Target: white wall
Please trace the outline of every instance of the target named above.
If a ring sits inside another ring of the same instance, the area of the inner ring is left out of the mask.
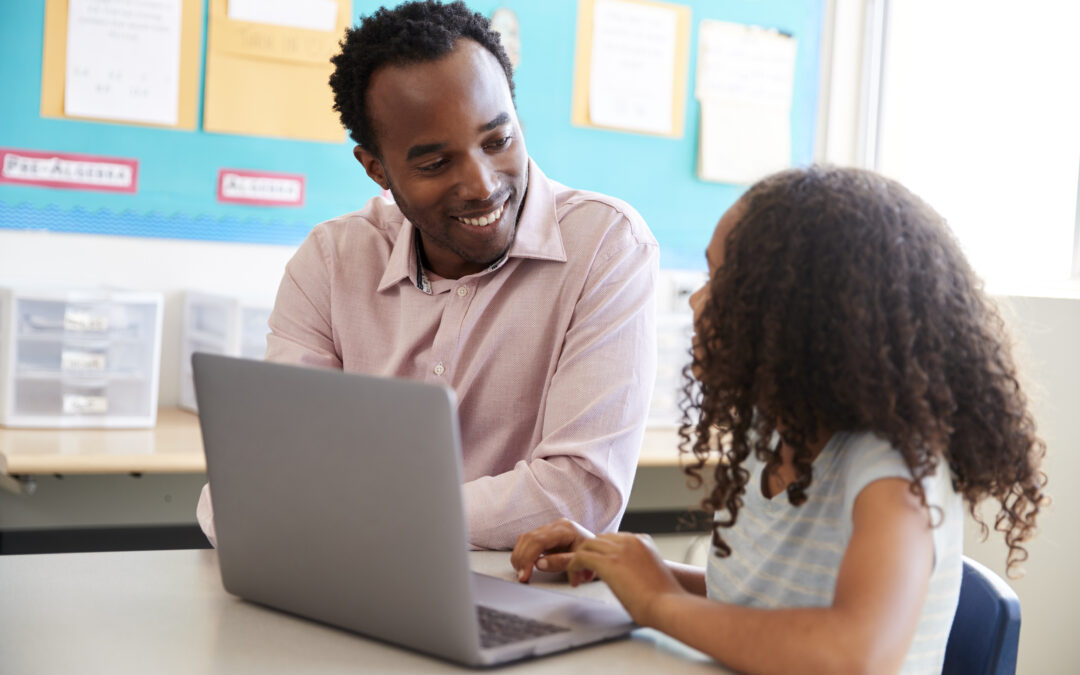
[[[159,403],[164,406],[177,405],[181,322],[183,309],[182,290],[191,289],[236,295],[249,301],[272,302],[286,263],[294,251],[294,247],[70,234],[0,230],[0,282],[58,282],[81,286],[100,284],[138,290],[161,291],[165,298]]]
[[[1080,618],[1080,539],[1075,535],[1080,518],[1080,495],[1073,491],[1072,478],[1080,476],[1080,298],[1004,297],[1002,304],[1017,343],[1017,358],[1039,430],[1048,447],[1045,465],[1053,505],[1039,517],[1039,533],[1029,546],[1030,560],[1022,566],[1027,575],[1018,580],[1007,580],[1020,597],[1022,616],[1018,672],[1030,674],[1075,673],[1080,663],[1080,640],[1075,639]],[[990,567],[1005,579],[1004,563],[1006,548],[1001,536],[995,535],[985,542],[979,541],[977,528],[970,522],[965,531],[965,553]],[[995,509],[984,503],[984,518],[991,522]]]

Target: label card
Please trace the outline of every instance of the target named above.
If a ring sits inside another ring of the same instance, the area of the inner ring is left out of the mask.
[[[109,328],[109,318],[105,316],[87,311],[81,310],[68,309],[65,313],[64,320],[64,330],[74,332],[106,332]]]
[[[217,196],[219,202],[266,206],[302,206],[304,202],[305,180],[304,175],[229,169],[219,169]]]
[[[69,189],[135,193],[137,188],[138,161],[133,159],[107,157],[55,152],[49,152],[0,148],[0,183],[9,183]]]
[[[106,368],[106,355],[101,353],[90,352],[74,350],[64,350],[61,354],[61,368],[65,371],[104,371]]]
[[[108,412],[108,399],[104,396],[97,396],[74,394],[64,394],[62,398],[63,414],[103,414]]]

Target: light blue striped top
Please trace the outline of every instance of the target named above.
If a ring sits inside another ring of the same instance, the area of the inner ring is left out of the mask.
[[[856,496],[874,480],[895,477],[910,479],[911,474],[900,454],[886,441],[870,433],[836,433],[813,463],[813,482],[806,491],[808,499],[800,508],[790,505],[785,492],[770,501],[762,495],[760,487],[764,463],[751,456],[745,465],[751,474],[735,526],[720,532],[733,551],[730,557],[721,559],[710,553],[706,576],[709,597],[720,601],[761,608],[829,606],[832,602],[838,569],[852,532],[852,511]],[[947,464],[923,482],[928,504],[940,506],[941,512],[934,511],[934,564],[927,597],[901,673],[941,672],[945,647],[958,600],[962,569],[963,502],[953,489]]]

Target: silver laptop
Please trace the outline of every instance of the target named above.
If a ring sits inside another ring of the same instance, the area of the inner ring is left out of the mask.
[[[624,635],[635,627],[622,607],[473,573],[470,569],[461,486],[461,452],[454,394],[450,389],[421,383],[197,353],[193,357],[195,387],[214,507],[219,561],[225,590],[242,598],[442,658],[474,666],[503,663]]]

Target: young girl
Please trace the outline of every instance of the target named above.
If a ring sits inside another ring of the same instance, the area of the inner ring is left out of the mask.
[[[511,557],[520,581],[528,581],[532,570],[569,571],[571,584],[601,576],[638,624],[656,628],[743,672],[940,672],[961,582],[963,507],[992,496],[1000,505],[993,527],[1005,534],[1009,571],[1028,556],[1022,544],[1033,535],[1047,480],[1039,467],[1045,448],[1035,433],[999,318],[939,215],[897,183],[867,171],[816,167],[776,174],[754,185],[720,220],[706,254],[711,280],[691,298],[696,332],[684,403],[681,450],[694,456],[686,472],[698,486],[709,461],[713,486],[702,506],[715,513],[712,554],[705,569],[662,561],[646,537],[621,533],[596,535],[565,519],[520,536]]]

